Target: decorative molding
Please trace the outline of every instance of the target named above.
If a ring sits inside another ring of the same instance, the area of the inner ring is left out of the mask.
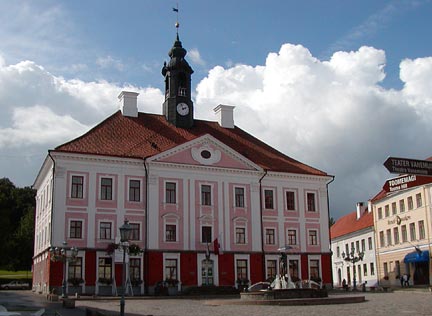
[[[197,148],[193,147],[191,149],[191,154],[193,159],[198,162],[204,165],[212,165],[219,162],[221,159],[221,151],[217,149],[213,149],[208,143],[209,142],[204,142],[201,147]]]

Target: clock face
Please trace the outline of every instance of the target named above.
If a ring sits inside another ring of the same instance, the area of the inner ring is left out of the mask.
[[[188,113],[189,115],[189,106],[185,103],[179,103],[177,106],[177,110],[178,114],[182,115],[183,116],[187,115]]]

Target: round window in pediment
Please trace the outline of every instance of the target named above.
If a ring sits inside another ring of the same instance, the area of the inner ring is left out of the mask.
[[[201,153],[201,157],[205,159],[209,159],[211,156],[211,155],[210,151],[206,150],[202,150]]]

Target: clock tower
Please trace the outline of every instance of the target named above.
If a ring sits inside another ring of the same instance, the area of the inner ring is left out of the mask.
[[[169,122],[173,124],[177,127],[186,128],[191,128],[193,125],[193,103],[191,97],[191,77],[193,70],[185,59],[187,52],[183,47],[177,32],[177,36],[173,46],[168,53],[170,60],[167,65],[166,61],[162,69],[162,74],[165,79],[165,100],[163,104],[163,114]]]

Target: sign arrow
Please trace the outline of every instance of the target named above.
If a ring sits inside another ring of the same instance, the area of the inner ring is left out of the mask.
[[[428,176],[432,176],[432,161],[426,160],[418,160],[405,158],[389,157],[383,164],[390,173],[403,174],[411,174]]]

